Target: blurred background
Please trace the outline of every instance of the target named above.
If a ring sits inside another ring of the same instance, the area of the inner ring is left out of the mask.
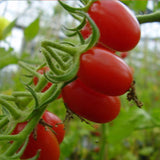
[[[142,109],[137,108],[135,104],[126,100],[126,95],[121,96],[122,105],[120,114],[117,119],[116,119],[110,123],[101,125],[92,123],[89,125],[75,117],[76,119],[66,122],[66,136],[63,143],[61,145],[61,160],[99,160],[99,156],[103,154],[104,156],[104,160],[160,160],[160,23],[158,22],[141,24],[141,40],[135,49],[126,53],[116,53],[127,62],[134,72],[134,76],[136,83],[136,91],[139,98],[144,104]],[[19,60],[38,65],[42,63],[43,57],[40,52],[40,42],[45,39],[56,41],[58,41],[66,38],[62,30],[63,25],[72,26],[76,25],[77,22],[68,15],[56,0],[41,1],[39,0],[34,1],[28,0],[19,1],[17,0],[1,0],[0,3],[0,93],[6,94],[10,95],[14,90],[24,90],[24,85],[22,84],[23,72],[18,66],[18,62]],[[160,9],[160,1],[156,0],[134,1],[129,1],[125,0],[124,3],[129,6],[136,15],[151,13]],[[61,98],[50,104],[48,109],[58,115],[63,120],[65,117],[65,108]],[[68,0],[67,2],[74,6],[78,4],[78,0]],[[10,23],[10,26],[4,31],[3,27]],[[105,153],[101,153],[103,148]]]

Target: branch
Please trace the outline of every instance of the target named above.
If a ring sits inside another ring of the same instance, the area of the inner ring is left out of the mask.
[[[160,22],[160,11],[156,11],[156,12],[150,14],[140,15],[137,16],[137,20],[138,20],[140,24],[154,22]]]

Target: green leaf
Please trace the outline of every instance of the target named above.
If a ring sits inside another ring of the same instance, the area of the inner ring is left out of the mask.
[[[4,39],[10,34],[13,27],[15,26],[17,19],[16,19],[10,23],[4,30],[2,33],[3,37],[2,35],[3,39]]]
[[[37,34],[38,34],[39,30],[39,26],[40,18],[39,17],[33,21],[24,31],[24,34],[26,41],[29,41],[33,39],[33,37],[34,39]]]
[[[13,54],[13,49],[11,48],[8,50],[3,49],[5,48],[0,48],[0,69],[1,69],[11,64],[17,64],[18,62],[18,57],[17,59],[16,55]]]

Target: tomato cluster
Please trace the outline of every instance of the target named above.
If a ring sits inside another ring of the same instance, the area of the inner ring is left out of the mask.
[[[133,81],[133,72],[131,68],[121,59],[126,57],[129,50],[133,49],[137,44],[140,38],[140,27],[138,22],[135,17],[128,8],[119,1],[115,0],[108,0],[102,1],[98,0],[91,5],[88,11],[89,16],[92,18],[98,27],[100,32],[100,38],[96,46],[81,55],[80,60],[80,67],[77,75],[78,79],[74,81],[65,86],[62,90],[62,97],[67,107],[74,113],[88,120],[99,123],[105,123],[111,121],[116,118],[120,111],[120,100],[118,96],[125,94],[130,88]],[[82,35],[85,39],[89,37],[92,32],[91,26],[87,20],[85,27],[81,31]],[[48,72],[49,68],[45,67],[37,71],[43,75],[44,70]],[[44,88],[41,92],[45,92],[52,84],[49,82]],[[115,51],[121,52],[120,56],[116,56]],[[34,81],[35,86],[38,80],[35,76]]]
[[[29,141],[25,150],[22,156],[20,157],[23,159],[27,159],[33,157],[37,154],[38,151],[40,151],[40,155],[38,159],[39,160],[51,160],[51,159],[55,160],[59,160],[60,152],[59,144],[62,142],[65,134],[64,124],[62,124],[62,121],[54,114],[48,111],[45,111],[42,117],[42,118],[46,123],[47,124],[52,126],[52,128],[49,128],[47,125],[39,123],[35,129],[36,129],[34,134],[34,132],[31,133],[29,137]],[[23,122],[18,124],[12,133],[13,135],[16,134],[17,134],[22,131],[27,124],[27,122]]]
[[[140,39],[140,27],[138,21],[128,8],[119,1],[117,0],[98,0],[91,5],[88,11],[89,16],[91,17],[99,29],[100,33],[100,38],[95,47],[82,54],[80,58],[80,67],[77,75],[78,79],[65,86],[62,90],[62,96],[65,103],[68,108],[76,114],[83,117],[88,120],[99,123],[104,123],[109,122],[116,118],[120,111],[120,101],[119,97],[127,92],[130,88],[133,81],[133,72],[131,69],[123,60],[127,55],[128,52],[136,46]],[[82,27],[81,33],[84,39],[87,39],[92,33],[92,29],[88,21],[87,22],[83,29]],[[121,52],[120,56],[116,55],[115,51]]]

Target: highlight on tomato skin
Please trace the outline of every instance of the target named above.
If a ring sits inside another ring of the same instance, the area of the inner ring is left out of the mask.
[[[60,118],[56,115],[51,112],[50,112],[46,110],[43,115],[42,118],[46,123],[54,127],[52,127],[52,128],[55,133],[55,135],[60,145],[61,142],[62,143],[63,140],[65,135],[65,127]]]
[[[22,156],[21,155],[21,159],[26,159],[34,157],[37,153],[38,150],[40,150],[40,155],[38,159],[39,160],[51,160],[51,159],[55,160],[59,160],[60,155],[60,151],[59,144],[56,137],[52,131],[50,129],[46,128],[40,124],[39,125],[38,123],[36,132],[37,136],[36,140],[34,139],[33,132],[30,134],[28,143],[26,148]],[[21,130],[22,131],[27,124],[27,122],[22,122],[24,123],[18,123],[16,127],[12,133],[14,136],[14,134],[18,134]]]
[[[88,87],[79,79],[78,79],[74,81],[65,86],[62,90],[62,95],[64,102],[71,111],[76,114],[90,121],[98,123],[106,123],[111,121],[117,117],[120,111],[120,105],[121,105],[119,97],[115,96],[108,96],[95,91]]]
[[[130,68],[120,57],[116,56],[112,53],[109,51],[102,48],[94,47],[93,48],[82,54],[80,58],[80,67],[78,72],[78,76],[82,82],[91,88],[98,92],[111,96],[119,96],[124,94],[128,91],[131,86],[133,80],[133,76],[132,72]]]
[[[94,21],[99,29],[100,33],[100,38],[98,43],[99,43],[103,44],[104,48],[106,46],[111,49],[122,52],[132,50],[138,43],[140,39],[141,34],[140,27],[139,23],[135,16],[131,13],[130,9],[121,2],[117,0],[96,0],[90,7],[88,11],[88,13],[90,16]],[[91,33],[92,33],[91,27],[88,22],[81,31],[81,33],[84,38],[84,39],[88,38]]]

